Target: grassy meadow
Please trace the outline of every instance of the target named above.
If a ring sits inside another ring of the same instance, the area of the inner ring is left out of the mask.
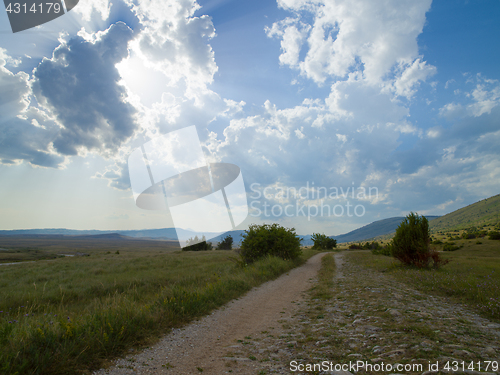
[[[372,267],[380,271],[393,276],[400,281],[427,293],[451,297],[475,310],[484,316],[500,321],[500,240],[490,240],[486,238],[466,240],[460,239],[454,241],[459,250],[442,252],[439,254],[445,259],[450,259],[449,263],[439,269],[420,269],[404,267],[391,257],[382,255],[374,255],[367,251],[350,252],[348,256],[362,265]],[[458,232],[434,234],[437,239],[445,240],[454,234],[458,236]],[[440,251],[443,246],[435,245],[430,246]]]
[[[236,253],[229,251],[205,251],[195,252],[167,251],[154,248],[117,250],[100,250],[94,247],[86,252],[91,256],[79,257],[66,257],[21,264],[0,266],[0,370],[1,374],[60,374],[87,373],[103,365],[105,361],[122,354],[129,348],[147,345],[173,327],[177,327],[206,314],[263,282],[273,279],[301,263],[316,252],[311,250],[304,250],[302,258],[295,262],[272,258],[266,258],[248,266],[238,265]]]

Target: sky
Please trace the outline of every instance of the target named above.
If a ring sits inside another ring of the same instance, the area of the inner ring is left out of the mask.
[[[241,168],[250,214],[237,229],[246,229],[250,224],[275,223],[294,228],[300,235],[318,232],[333,235],[345,233],[374,221],[415,212],[424,215],[442,215],[500,192],[500,2],[496,0],[467,1],[395,0],[252,0],[85,0],[63,16],[34,28],[12,34],[6,10],[0,10],[0,194],[0,230],[42,228],[118,230],[174,227],[170,211],[144,210],[137,206],[131,188],[127,161],[132,152],[151,140],[195,124],[205,158],[210,163],[231,163]]]

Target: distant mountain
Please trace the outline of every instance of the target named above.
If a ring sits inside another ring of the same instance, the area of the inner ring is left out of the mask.
[[[434,220],[430,223],[430,229],[433,231],[438,231],[454,229],[462,229],[474,226],[487,225],[494,225],[500,222],[500,194],[472,204],[452,212],[443,216],[438,219]]]
[[[116,231],[111,231],[89,230],[76,230],[60,228],[50,228],[46,229],[34,229],[12,230],[0,230],[0,235],[8,235],[12,236],[27,235],[95,235],[107,233],[116,233]]]
[[[405,217],[393,217],[373,222],[362,227],[342,235],[329,236],[337,240],[337,243],[364,241],[395,232],[395,231]],[[313,244],[313,242],[309,236],[305,236],[301,244],[308,246]],[[425,216],[430,221],[440,217],[438,216]]]
[[[75,239],[81,237],[99,239],[131,240],[133,239],[178,241],[175,228],[164,228],[162,229],[128,230],[122,231],[75,230],[63,229],[41,229],[0,231],[0,236],[27,236],[31,237],[49,235],[55,235],[70,236]],[[336,239],[338,243],[358,241],[363,241],[394,232],[404,218],[402,217],[395,217],[377,221],[342,235],[330,236]],[[215,245],[225,237],[231,235],[236,247],[243,239],[244,230],[237,230],[224,233],[208,240]],[[179,232],[182,240],[194,237],[196,233],[188,230],[180,229]],[[303,238],[302,245],[309,246],[313,244],[311,235],[298,235]],[[426,216],[430,222],[440,216]],[[209,238],[213,233],[208,232],[204,234]]]
[[[82,235],[78,235],[70,236],[71,240],[84,239],[106,240],[129,240],[134,238],[126,236],[118,233],[104,233],[104,234]]]
[[[176,228],[149,229],[139,230],[109,231],[89,230],[76,230],[60,228],[50,228],[48,229],[9,230],[0,230],[0,236],[20,236],[34,238],[43,238],[49,236],[71,237],[71,239],[113,239],[117,240],[138,239],[163,240],[178,241]],[[237,230],[218,235],[208,241],[216,244],[221,241],[226,235],[231,235],[235,245],[242,241],[243,230]],[[197,233],[188,230],[178,229],[179,235],[181,240],[186,240],[190,238],[194,238]],[[212,237],[215,233],[207,232],[203,234],[207,237]]]

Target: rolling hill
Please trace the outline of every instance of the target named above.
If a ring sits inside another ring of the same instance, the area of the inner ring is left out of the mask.
[[[435,220],[430,223],[430,228],[432,232],[453,229],[463,229],[474,226],[489,225],[494,225],[500,222],[500,194],[472,204],[447,214]]]
[[[345,234],[337,236],[331,236],[338,240],[336,241],[340,243],[358,241],[372,239],[376,237],[388,234],[395,232],[396,229],[404,219],[404,217],[393,217],[373,222],[369,224]],[[439,218],[438,216],[426,216],[429,221]]]

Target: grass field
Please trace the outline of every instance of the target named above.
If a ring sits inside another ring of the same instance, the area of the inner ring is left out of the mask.
[[[85,373],[102,365],[105,360],[121,354],[129,347],[146,345],[170,328],[184,324],[241,295],[256,285],[276,277],[299,264],[317,252],[306,249],[300,261],[294,262],[273,258],[264,259],[244,268],[229,258],[237,258],[233,252],[227,251],[186,252],[154,250],[155,249],[107,251],[95,249],[90,249],[88,257],[68,257],[0,267],[0,374],[62,374]]]
[[[419,269],[403,267],[391,257],[380,255],[374,255],[367,251],[352,253],[348,255],[361,264],[385,272],[403,282],[428,293],[451,297],[477,311],[486,317],[500,320],[500,241],[484,239],[474,239],[470,240],[455,240],[457,246],[462,246],[459,250],[439,253],[451,262],[440,269]],[[444,237],[450,236],[447,233]]]

